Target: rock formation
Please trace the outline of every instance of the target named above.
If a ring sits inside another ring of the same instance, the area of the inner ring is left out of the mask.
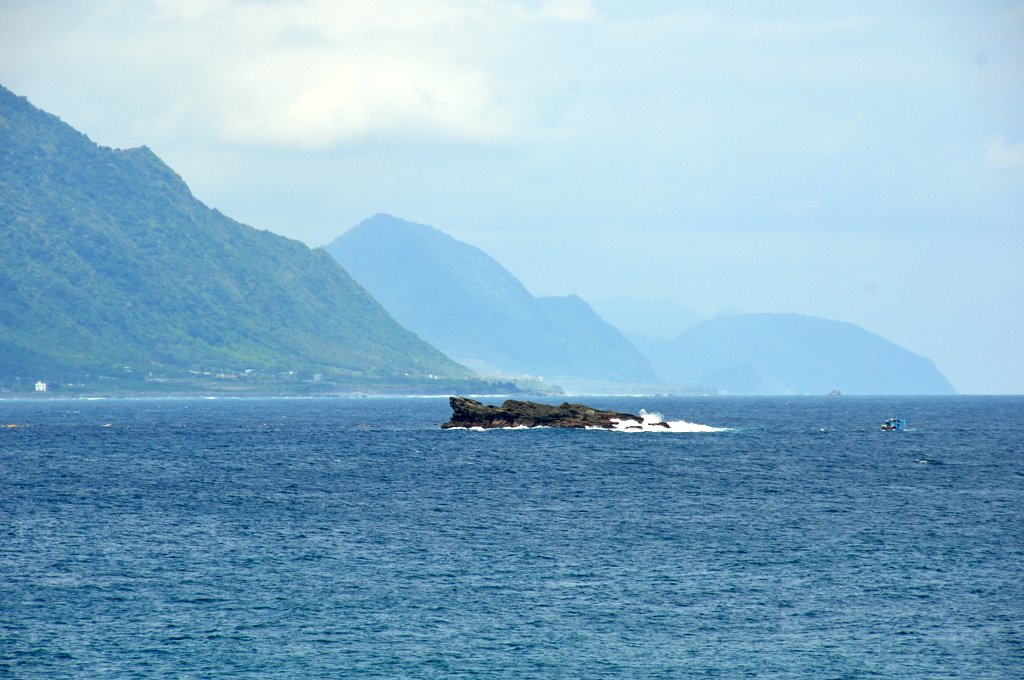
[[[487,428],[526,427],[593,428],[614,429],[619,422],[627,421],[643,422],[639,415],[596,409],[583,405],[565,402],[558,406],[515,400],[507,400],[499,407],[486,405],[471,399],[460,397],[450,397],[450,403],[453,413],[450,421],[443,424],[442,428],[461,428],[478,427]]]

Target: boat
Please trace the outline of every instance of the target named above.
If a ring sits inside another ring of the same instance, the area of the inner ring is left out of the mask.
[[[898,419],[893,416],[882,423],[881,428],[884,431],[900,431],[906,429],[906,419]]]

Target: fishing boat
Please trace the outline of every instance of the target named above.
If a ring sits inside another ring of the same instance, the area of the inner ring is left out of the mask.
[[[906,419],[898,419],[893,416],[882,423],[881,428],[884,431],[898,431],[906,429]]]

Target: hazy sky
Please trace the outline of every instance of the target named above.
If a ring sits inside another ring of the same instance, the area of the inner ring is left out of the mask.
[[[537,294],[577,293],[592,300],[622,296],[670,300],[709,316],[722,309],[801,312],[855,323],[932,359],[961,392],[1024,392],[1024,1],[751,2],[420,0],[337,1],[208,0],[0,2],[0,82],[107,146],[148,145],[184,178],[198,198],[238,220],[320,246],[376,211],[428,223],[490,252]]]

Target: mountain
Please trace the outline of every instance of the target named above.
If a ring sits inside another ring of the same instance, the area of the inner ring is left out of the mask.
[[[587,300],[599,315],[622,332],[628,340],[633,335],[670,339],[676,337],[702,320],[693,310],[674,300],[665,299],[638,298],[626,296],[620,296],[612,298],[594,299]]]
[[[853,324],[794,314],[746,314],[719,317],[699,323],[673,340],[632,338],[637,347],[648,356],[661,379],[680,384],[703,387],[733,394],[826,394],[837,388],[844,394],[954,394],[954,389],[932,362]]]
[[[516,277],[483,251],[433,228],[380,214],[366,220],[324,247],[403,324],[454,358],[478,371],[537,375],[559,380],[606,381],[649,381],[654,378],[650,365],[620,333],[600,317],[578,296],[534,298]]]
[[[0,87],[0,378],[58,379],[89,374],[203,375],[215,372],[321,374],[322,378],[349,384],[411,383],[436,377],[462,379],[472,374],[401,326],[324,251],[237,222],[195,200],[183,180],[146,147],[119,150],[98,146],[83,134]]]

